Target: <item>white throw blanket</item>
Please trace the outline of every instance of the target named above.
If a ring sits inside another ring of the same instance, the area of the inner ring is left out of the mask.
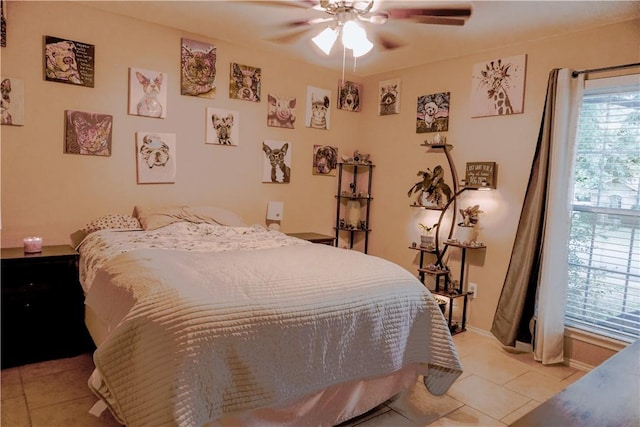
[[[140,249],[118,255],[97,271],[86,301],[104,322],[111,324],[112,332],[96,351],[94,357],[96,368],[90,383],[95,392],[107,402],[117,418],[130,427],[171,425],[198,426],[224,415],[266,406],[282,405],[334,384],[360,378],[370,378],[391,373],[413,363],[423,363],[426,384],[434,394],[443,394],[462,371],[445,321],[434,299],[418,280],[401,267],[376,257],[322,245],[310,244],[277,248],[223,252],[193,252],[159,249]]]

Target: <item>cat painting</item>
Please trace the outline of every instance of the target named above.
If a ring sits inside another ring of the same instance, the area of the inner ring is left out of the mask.
[[[327,130],[330,128],[330,100],[331,92],[328,90],[316,88],[309,86],[307,89],[307,110],[305,120],[305,125],[311,128]]]
[[[181,62],[181,94],[186,95],[213,98],[215,94],[216,62],[217,51],[215,46],[186,39],[182,39]]]
[[[113,117],[109,115],[68,110],[64,112],[66,117],[65,126],[66,133],[65,144],[65,153],[74,154],[105,156],[111,156],[112,129]]]

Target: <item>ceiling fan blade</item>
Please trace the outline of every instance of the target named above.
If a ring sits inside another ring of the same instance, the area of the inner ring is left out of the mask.
[[[284,44],[293,43],[297,41],[305,35],[310,29],[309,27],[300,27],[296,30],[279,36],[270,37],[266,40],[276,43]]]
[[[394,37],[388,35],[377,33],[376,38],[377,44],[385,50],[393,50],[402,47],[407,44],[403,42]]]
[[[443,17],[431,16],[418,16],[412,18],[412,21],[423,24],[445,25],[456,26],[462,26],[466,23],[466,19],[454,18]]]
[[[284,25],[284,27],[288,28],[292,28],[304,26],[313,25],[320,23],[332,21],[334,20],[333,16],[328,18],[318,18],[305,20],[293,21],[289,22]]]
[[[467,7],[468,8],[431,8],[409,9],[398,8],[394,9],[393,8],[385,10],[392,19],[408,19],[423,16],[446,17],[452,17],[467,18],[471,16],[471,8]]]
[[[275,0],[271,1],[267,0],[245,0],[246,3],[250,3],[259,5],[281,7],[309,8],[316,7],[319,3],[319,0],[293,0],[295,1],[287,0]]]

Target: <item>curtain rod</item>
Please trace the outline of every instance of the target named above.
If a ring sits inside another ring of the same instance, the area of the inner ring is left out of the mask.
[[[629,63],[631,64],[627,64],[607,67],[577,71],[573,71],[572,73],[572,77],[576,77],[581,74],[584,74],[601,72],[614,70],[635,67],[639,67],[640,63]]]

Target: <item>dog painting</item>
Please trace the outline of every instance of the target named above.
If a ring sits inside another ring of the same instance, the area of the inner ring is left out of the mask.
[[[291,147],[289,142],[267,140],[263,142],[262,146],[264,154],[263,169],[263,177],[262,182],[269,183],[289,183],[291,176]]]
[[[349,81],[339,81],[338,88],[338,109],[346,111],[355,112],[360,111],[360,99],[362,91],[362,85],[360,84]]]
[[[0,90],[1,94],[0,105],[0,125],[24,125],[24,84],[22,80],[6,77],[0,77]]]
[[[448,130],[449,111],[450,99],[450,92],[429,95],[425,95],[418,97],[417,104],[416,133],[441,132]]]
[[[313,145],[313,168],[312,173],[316,175],[335,176],[338,162],[338,147],[321,145]]]
[[[237,146],[239,143],[240,117],[240,113],[237,111],[211,107],[206,108],[206,118],[207,122],[205,143],[208,144],[226,146]]]
[[[94,87],[94,57],[95,47],[88,44],[49,36],[45,36],[44,58],[45,66],[45,79],[49,81],[53,81],[90,87]]]
[[[400,110],[400,79],[392,79],[379,82],[379,91],[378,114],[381,115],[386,115],[399,114]]]
[[[71,110],[65,111],[65,153],[72,154],[107,156],[111,156],[112,130],[113,117],[110,115],[77,111]]]
[[[167,82],[167,77],[166,73],[135,68],[130,68],[129,73],[129,114],[147,117],[158,118],[166,118],[166,108],[167,92],[166,88]]]
[[[261,82],[261,69],[259,68],[233,63],[231,63],[230,76],[229,98],[256,102],[260,102]]]
[[[181,46],[181,94],[206,98],[214,98],[216,91],[215,81],[216,75],[216,66],[217,50],[215,46],[210,44],[187,39],[182,39]]]
[[[308,86],[307,89],[307,109],[305,119],[305,126],[311,128],[327,130],[330,128],[330,107],[331,91],[329,90]]]
[[[174,183],[176,178],[176,143],[175,134],[171,134],[144,132],[136,132],[136,139],[137,165],[137,176],[139,184],[148,183]]]
[[[271,127],[277,127],[293,129],[296,119],[296,104],[297,102],[295,97],[286,97],[270,94],[268,94],[268,108],[267,125]]]

